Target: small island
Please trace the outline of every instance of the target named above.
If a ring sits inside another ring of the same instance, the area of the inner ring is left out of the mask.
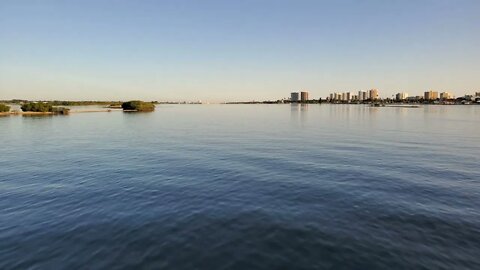
[[[65,115],[69,114],[70,109],[63,107],[54,107],[51,103],[35,102],[28,102],[30,103],[26,103],[21,106],[21,110],[24,112],[29,112],[41,114],[56,114]]]
[[[155,110],[155,106],[153,103],[149,102],[145,102],[137,100],[132,100],[134,101],[130,101],[122,103],[122,108],[124,112],[151,112]]]
[[[73,113],[102,112],[110,112],[116,109],[123,110],[123,112],[151,112],[155,111],[155,106],[158,102],[155,101],[149,102],[138,100],[133,100],[125,102],[117,101],[37,101],[32,101],[16,99],[14,100],[0,100],[0,116],[17,115],[67,115],[71,113],[71,109],[63,106],[82,106],[101,105],[105,109],[92,109],[74,110]],[[8,104],[18,105],[20,108],[12,109]]]

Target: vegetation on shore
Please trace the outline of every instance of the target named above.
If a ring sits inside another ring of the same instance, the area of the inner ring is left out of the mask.
[[[53,107],[53,111],[51,111],[55,114],[58,114],[65,115],[69,114],[70,110],[69,108],[61,107]]]
[[[26,103],[21,106],[22,111],[27,112],[40,112],[45,113],[62,114],[64,115],[69,113],[70,109],[63,107],[53,107],[52,103],[34,102],[29,102],[31,103]]]
[[[28,102],[30,103],[26,103],[21,106],[21,110],[25,112],[29,111],[32,112],[53,112],[53,107],[52,105],[48,103],[38,102]]]
[[[120,101],[61,101],[55,100],[55,101],[48,102],[55,106],[80,106],[99,105],[105,105],[109,106],[114,105],[120,105],[123,103]]]
[[[54,106],[79,106],[100,105],[120,105],[123,103],[120,101],[68,101],[55,100],[51,101],[37,101],[39,102],[52,104],[50,105]],[[23,104],[32,102],[33,101],[18,99],[13,99],[11,100],[4,100],[0,101],[0,102],[14,104]]]
[[[3,104],[0,103],[0,112],[9,112],[10,110],[10,106]]]
[[[125,111],[129,111],[146,112],[150,112],[155,110],[155,106],[153,103],[149,102],[145,102],[137,100],[133,100],[133,101],[124,102],[122,105],[122,109]]]

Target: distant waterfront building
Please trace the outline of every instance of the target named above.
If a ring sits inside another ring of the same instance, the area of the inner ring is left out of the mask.
[[[346,100],[346,93],[345,92],[341,94],[341,100],[344,101]]]
[[[480,92],[475,92],[475,96],[478,97],[480,97]]]
[[[403,92],[401,93],[397,93],[396,96],[396,100],[400,101],[402,100],[406,100],[408,97],[409,96],[408,93]]]
[[[358,100],[363,101],[363,100],[367,100],[368,99],[367,94],[367,92],[363,91],[359,91],[358,94]]]
[[[298,102],[299,100],[299,93],[297,92],[292,92],[291,95],[291,102]]]
[[[352,93],[348,92],[346,94],[346,100],[349,101],[351,100],[351,94]]]
[[[447,92],[443,92],[441,93],[440,94],[440,99],[441,99],[445,100],[446,99],[449,100],[447,99],[452,99],[453,97],[453,95],[451,93]]]
[[[335,94],[331,93],[329,95],[329,99],[331,102],[334,98],[334,95]]]
[[[427,100],[434,100],[438,99],[438,92],[430,90],[431,91],[425,92],[424,93],[424,99]]]
[[[362,101],[366,99],[367,99],[367,92],[363,91],[358,91],[358,100]]]
[[[410,96],[406,98],[408,99],[406,100],[415,102],[421,99],[423,97],[417,96]]]
[[[309,99],[309,92],[305,91],[302,91],[301,94],[301,102],[307,102]]]
[[[378,90],[376,89],[373,89],[369,90],[369,98],[372,100],[377,100],[379,97]]]

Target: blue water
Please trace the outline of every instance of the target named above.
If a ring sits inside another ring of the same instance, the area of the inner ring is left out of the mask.
[[[420,108],[372,108],[361,105],[310,105],[306,106],[284,105],[159,105],[155,113],[74,113],[68,116],[42,117],[0,117],[0,269],[391,269],[480,269],[480,106],[428,106]]]

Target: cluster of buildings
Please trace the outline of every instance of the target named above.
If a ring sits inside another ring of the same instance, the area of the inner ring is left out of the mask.
[[[451,93],[447,92],[443,92],[439,94],[438,92],[434,91],[427,91],[426,93],[425,91],[423,96],[411,96],[407,93],[403,92],[399,93],[396,94],[394,100],[399,101],[421,101],[421,100],[425,101],[446,100],[450,100],[455,98]]]
[[[415,101],[416,100],[423,100],[421,99],[428,101],[439,100],[448,100],[456,98],[450,93],[448,92],[441,92],[439,95],[439,92],[430,90],[431,91],[424,92],[424,96],[409,96],[408,93],[401,93],[405,95],[403,95],[397,94],[395,99],[400,101],[407,100]]]
[[[292,92],[291,95],[290,101],[294,103],[297,102],[301,102],[303,103],[308,102],[309,98],[309,93],[306,91],[303,91],[299,92]]]
[[[448,92],[439,92],[431,90],[426,92],[421,96],[411,96],[405,92],[400,92],[395,95],[391,98],[382,99],[379,97],[379,93],[377,89],[372,89],[367,91],[358,91],[358,94],[350,92],[338,93],[332,93],[326,98],[327,102],[338,102],[342,103],[355,102],[376,101],[407,102],[442,102],[447,103],[449,100],[451,104],[455,99],[455,96]],[[480,92],[476,92],[475,95],[467,95],[457,99],[476,102],[480,97]]]
[[[411,103],[458,104],[463,104],[480,103],[480,92],[476,92],[475,95],[467,95],[457,98],[452,94],[448,92],[426,91],[423,95],[411,96],[405,92],[400,92],[390,98],[380,98],[378,89],[371,89],[366,91],[350,92],[338,92],[330,93],[327,99],[309,100],[309,91],[291,92],[290,99],[285,99],[279,100],[276,102],[306,103],[328,102],[333,103],[363,103],[378,102],[387,103],[404,102]]]
[[[335,101],[345,101],[343,102],[356,101],[377,100],[379,99],[379,93],[377,89],[370,89],[372,90],[364,91],[358,91],[358,94],[357,94],[350,92],[336,93],[338,92],[332,93],[331,92],[328,98],[327,96],[327,100],[334,102]]]

